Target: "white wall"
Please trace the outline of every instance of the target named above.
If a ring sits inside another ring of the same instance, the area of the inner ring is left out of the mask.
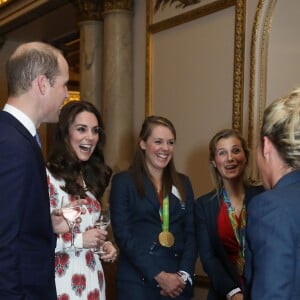
[[[300,43],[299,34],[300,12],[300,0],[289,0],[287,6],[287,1],[283,0],[278,0],[275,8],[270,33],[268,57],[267,74],[267,104],[279,97],[287,95],[292,89],[300,85]]]

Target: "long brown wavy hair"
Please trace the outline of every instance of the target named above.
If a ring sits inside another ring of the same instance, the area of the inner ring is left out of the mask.
[[[86,186],[90,192],[94,194],[99,201],[109,183],[112,171],[110,167],[105,162],[103,153],[103,149],[105,142],[105,136],[103,124],[100,114],[93,104],[86,101],[72,101],[63,106],[60,113],[58,123],[55,130],[53,148],[49,156],[47,166],[49,170],[55,178],[64,179],[66,185],[61,188],[72,195],[80,195],[82,198],[86,196],[85,192],[81,185],[77,182],[81,175],[83,176]],[[85,111],[89,112],[95,115],[98,121],[99,131],[99,140],[94,151],[88,161],[83,162],[78,159],[70,143],[69,129],[78,114]]]

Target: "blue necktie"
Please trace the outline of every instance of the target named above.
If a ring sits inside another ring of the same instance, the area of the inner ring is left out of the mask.
[[[40,148],[41,148],[41,143],[40,138],[38,133],[36,133],[36,135],[34,137]]]

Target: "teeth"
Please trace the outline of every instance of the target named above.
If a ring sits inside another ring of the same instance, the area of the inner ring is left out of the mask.
[[[225,169],[233,169],[237,166],[233,165],[229,165],[231,166],[225,166]]]
[[[91,145],[80,145],[80,148],[85,151],[90,151],[92,147]]]
[[[158,157],[165,159],[169,156],[166,154],[158,154]]]

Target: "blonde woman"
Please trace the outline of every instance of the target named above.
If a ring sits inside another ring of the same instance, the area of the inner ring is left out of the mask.
[[[215,186],[215,189],[209,193],[200,197],[196,202],[196,215],[195,219],[197,240],[201,262],[212,283],[207,298],[209,300],[239,300],[243,299],[243,278],[242,278],[245,260],[244,256],[246,216],[246,209],[248,204],[252,197],[263,190],[262,186],[254,186],[248,179],[246,169],[249,157],[249,151],[245,139],[237,132],[232,129],[225,129],[216,133],[209,143],[209,159],[211,172]]]
[[[249,299],[258,300],[296,300],[300,299],[300,184],[300,89],[296,89],[286,97],[274,101],[265,111],[260,136],[260,141],[257,151],[257,164],[267,191],[255,197],[248,208],[248,217],[245,278]]]

